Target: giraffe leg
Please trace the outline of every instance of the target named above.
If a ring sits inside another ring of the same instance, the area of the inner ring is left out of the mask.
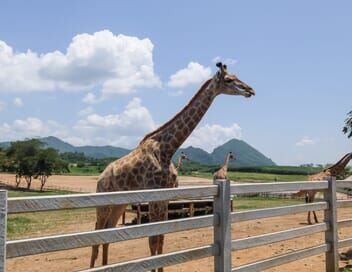
[[[155,222],[163,220],[167,220],[168,214],[168,202],[166,201],[159,201],[157,202],[150,202],[149,205],[149,212],[150,222]],[[152,255],[161,254],[162,252],[164,237],[164,235],[160,235],[156,236],[153,236],[149,237],[149,246],[151,254]],[[158,268],[158,272],[163,272],[163,268],[161,267],[162,268]],[[157,270],[152,270],[150,271],[154,272]]]
[[[313,211],[314,219],[316,223],[319,223],[317,216],[315,212],[316,211]]]
[[[100,207],[96,209],[96,214],[97,218],[95,228],[95,230],[102,229],[104,228],[107,223],[108,220],[111,212],[111,208],[109,207]],[[93,268],[94,266],[96,258],[97,260],[99,249],[99,245],[93,245],[92,248],[91,258],[90,267]]]
[[[117,205],[119,206],[114,206],[112,207],[110,215],[107,222],[105,226],[105,228],[111,228],[115,227],[120,217],[124,212],[126,208],[127,205]],[[103,244],[102,261],[102,265],[107,265],[108,261],[108,252],[109,244]]]
[[[311,211],[308,211],[308,213],[307,220],[309,225],[312,225],[311,218]]]

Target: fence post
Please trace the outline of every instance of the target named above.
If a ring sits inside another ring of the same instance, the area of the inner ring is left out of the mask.
[[[329,229],[325,233],[325,243],[330,245],[330,250],[326,254],[326,272],[338,272],[339,270],[338,242],[338,236],[337,213],[336,190],[336,177],[328,177],[328,189],[324,193],[324,200],[328,202],[329,209],[324,211],[324,221],[328,223]]]
[[[213,211],[214,215],[214,244],[218,245],[219,251],[219,255],[214,256],[214,272],[224,272],[231,271],[232,266],[231,263],[231,231],[230,208],[231,193],[230,188],[230,181],[226,180],[215,180],[214,184],[218,185],[219,190],[218,195],[214,197]],[[215,217],[219,218],[219,224],[217,224]]]
[[[6,268],[6,247],[7,219],[7,191],[5,190],[0,190],[0,272],[5,272]]]

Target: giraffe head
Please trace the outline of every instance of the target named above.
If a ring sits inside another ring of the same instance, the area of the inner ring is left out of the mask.
[[[255,95],[255,91],[249,86],[245,83],[240,80],[234,75],[229,74],[227,71],[227,66],[220,62],[215,65],[219,68],[219,70],[216,74],[213,79],[216,83],[216,89],[219,94],[237,95],[241,95],[246,97],[250,97],[253,95]]]
[[[189,161],[189,159],[187,155],[183,152],[181,152],[180,158],[181,160],[185,160]]]
[[[232,154],[234,153],[230,151],[228,154],[230,160],[235,160],[236,158],[234,154]]]

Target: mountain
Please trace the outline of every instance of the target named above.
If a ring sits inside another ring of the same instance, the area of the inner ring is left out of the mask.
[[[195,161],[207,165],[219,165],[223,164],[226,154],[231,151],[235,154],[236,160],[230,162],[230,165],[234,167],[253,166],[271,166],[276,164],[273,161],[245,142],[237,139],[233,139],[214,149],[212,153],[208,153],[202,149],[193,147],[181,148],[175,154],[174,159],[179,157],[180,152],[184,152],[188,157],[191,161]]]
[[[60,153],[67,152],[74,152],[83,153],[87,156],[95,158],[117,157],[121,157],[129,153],[130,150],[118,147],[108,146],[81,146],[77,147],[63,141],[58,138],[51,136],[43,138],[40,139],[47,147],[51,147],[58,150]]]
[[[224,162],[224,158],[225,154],[231,151],[234,153],[236,159],[230,162],[230,165],[235,167],[248,166],[271,166],[276,164],[270,159],[265,156],[257,150],[245,142],[237,139],[233,139],[214,149],[211,155],[213,159],[213,164],[220,164]]]
[[[181,148],[175,153],[174,158],[175,162],[178,157],[179,157],[181,152],[184,152],[187,156],[189,159],[189,160],[201,163],[202,164],[209,165],[213,164],[213,160],[212,155],[200,148],[196,148],[191,146],[186,148]]]
[[[175,161],[179,156],[180,152],[184,152],[188,156],[190,160],[206,165],[221,165],[227,152],[231,151],[235,153],[236,160],[231,162],[230,165],[235,167],[250,166],[267,166],[276,165],[273,161],[245,142],[237,139],[233,139],[214,149],[213,153],[209,153],[200,148],[193,147],[181,148],[177,151],[174,157]],[[81,146],[77,147],[65,142],[58,138],[52,136],[46,137],[40,139],[47,147],[51,147],[58,150],[60,153],[67,152],[76,152],[83,153],[87,156],[95,158],[117,157],[121,157],[129,153],[131,150],[123,148],[110,146]],[[0,143],[0,147],[8,147],[11,142]]]

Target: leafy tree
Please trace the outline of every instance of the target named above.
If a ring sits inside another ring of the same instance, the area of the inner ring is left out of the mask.
[[[41,149],[37,155],[37,160],[35,172],[35,178],[39,178],[41,183],[40,191],[41,190],[42,191],[46,183],[49,176],[50,176],[54,173],[59,173],[63,172],[68,171],[67,163],[65,162],[61,159],[59,154],[56,149],[51,148],[47,148],[49,149]]]
[[[12,142],[10,146],[7,150],[7,157],[11,160],[16,173],[16,182],[18,187],[23,176],[27,184],[27,189],[30,189],[33,177],[36,173],[37,156],[41,148],[42,144],[39,140],[35,139],[28,140]]]
[[[19,186],[22,178],[24,178],[27,184],[27,189],[30,189],[33,178],[39,178],[41,182],[41,190],[43,189],[48,177],[55,173],[59,173],[68,171],[67,163],[62,160],[56,150],[52,148],[42,149],[43,144],[38,139],[31,139],[29,140],[19,141],[11,143],[10,147],[7,149],[6,154],[8,158],[12,163],[12,166],[16,175],[16,185]]]
[[[343,132],[348,135],[346,136],[349,138],[351,138],[352,136],[352,112],[351,110],[348,114],[348,116],[345,121],[345,126],[343,128]]]

